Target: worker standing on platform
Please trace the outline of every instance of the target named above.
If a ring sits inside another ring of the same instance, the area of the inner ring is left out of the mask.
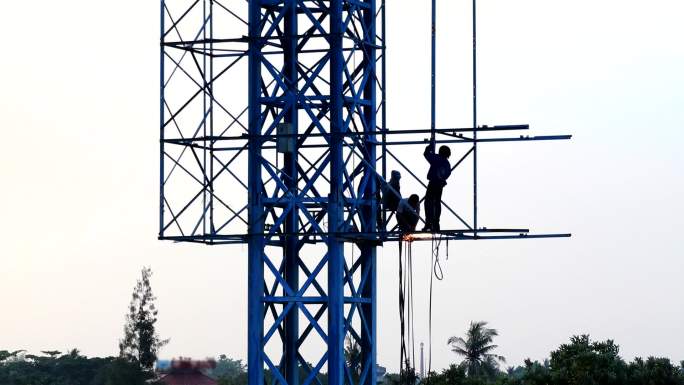
[[[425,207],[426,223],[423,231],[440,232],[441,200],[443,189],[447,183],[446,181],[451,173],[451,166],[448,160],[451,154],[450,148],[444,145],[439,148],[438,155],[434,151],[434,144],[429,144],[424,151],[424,156],[429,163],[430,167],[427,175],[428,183],[425,198]]]
[[[420,214],[420,203],[418,194],[413,194],[408,198],[402,199],[399,201],[396,213],[399,230],[403,233],[407,233],[414,232],[418,223]]]

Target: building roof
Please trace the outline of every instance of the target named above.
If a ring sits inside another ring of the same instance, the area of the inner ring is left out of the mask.
[[[218,383],[214,380],[207,376],[197,372],[192,372],[188,373],[172,373],[164,375],[159,380],[166,385],[217,385]]]

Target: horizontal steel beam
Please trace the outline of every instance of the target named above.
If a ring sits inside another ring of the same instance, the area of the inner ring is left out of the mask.
[[[471,132],[475,131],[482,132],[521,130],[528,130],[530,125],[499,125],[495,126],[482,126],[475,129],[471,127],[453,128],[443,128],[434,130],[439,134],[449,135],[454,133]],[[386,130],[381,130],[360,132],[352,131],[341,133],[339,135],[351,137],[356,136],[379,135],[415,134],[428,133],[433,132],[429,129],[419,129],[397,130],[388,129]],[[250,138],[250,134],[243,134],[231,136],[204,136],[191,138],[173,139],[166,139],[170,142],[188,142],[211,141],[242,140],[246,140]],[[279,134],[257,135],[257,137],[269,139],[274,139],[286,137],[308,138],[311,137],[329,137],[331,134],[312,133],[307,134]]]
[[[569,233],[531,234],[526,232],[522,232],[515,234],[504,234],[489,230],[478,230],[475,236],[471,230],[465,230],[462,232],[450,232],[442,231],[438,233],[425,233],[421,232],[411,233],[408,237],[404,234],[400,234],[396,232],[378,233],[376,234],[385,236],[372,238],[364,237],[362,233],[355,232],[343,233],[338,233],[337,236],[347,242],[376,242],[378,243],[391,242],[402,240],[418,241],[447,240],[501,240],[559,238],[567,238],[573,235]],[[168,240],[178,242],[187,242],[200,243],[210,245],[233,244],[239,244],[247,242],[247,235],[239,236],[211,235],[203,236],[166,236],[157,238],[160,240]],[[308,233],[301,233],[299,236],[315,237],[324,234]]]
[[[292,303],[315,304],[325,304],[329,301],[327,296],[304,297],[305,296],[264,296],[264,302],[269,303],[283,304]],[[366,304],[371,302],[370,298],[354,297],[344,297],[344,303],[362,303]]]
[[[480,143],[513,142],[543,141],[560,140],[568,140],[572,138],[572,135],[548,135],[546,136],[527,136],[500,138],[482,138],[474,139],[465,137],[456,139],[436,139],[435,144],[467,144]],[[208,139],[201,140],[189,139],[163,139],[162,141],[166,143],[193,147],[203,149],[210,149],[206,147],[193,143],[199,141],[211,141]],[[397,145],[424,145],[429,144],[429,139],[424,140],[404,141],[388,141],[384,142],[376,141],[365,141],[368,143],[379,145],[383,144],[388,146]],[[232,146],[230,147],[216,147],[210,148],[214,151],[239,151],[245,148],[242,146]],[[318,144],[302,144],[298,148],[328,148],[330,144],[324,143]],[[263,150],[276,149],[273,144],[268,146],[262,146]],[[356,147],[358,143],[343,143],[344,146],[351,147]]]

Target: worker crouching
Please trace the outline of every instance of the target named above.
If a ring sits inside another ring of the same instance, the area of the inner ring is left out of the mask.
[[[420,206],[419,197],[417,194],[413,194],[408,198],[402,199],[399,201],[396,213],[398,225],[401,232],[403,234],[414,232],[420,217]]]

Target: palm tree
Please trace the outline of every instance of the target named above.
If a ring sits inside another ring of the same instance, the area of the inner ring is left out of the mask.
[[[499,334],[495,329],[487,328],[487,322],[482,321],[476,322],[471,322],[465,339],[460,337],[449,337],[447,344],[451,346],[454,353],[464,357],[462,364],[465,368],[469,376],[479,376],[481,375],[494,376],[498,370],[499,362],[505,363],[505,357],[491,353],[499,346],[492,344],[493,338]]]
[[[360,377],[362,367],[361,363],[362,359],[362,355],[361,348],[357,341],[350,335],[348,334],[345,339],[345,348],[344,352],[346,364],[347,364],[355,381]]]

